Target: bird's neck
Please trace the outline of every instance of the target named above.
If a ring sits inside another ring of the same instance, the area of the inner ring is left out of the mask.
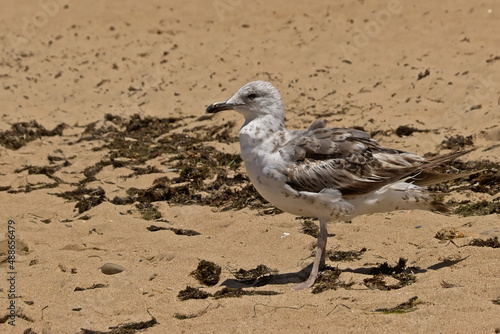
[[[279,119],[274,116],[270,115],[265,116],[256,118],[248,120],[246,120],[239,132],[240,135],[248,136],[253,139],[266,138],[275,133],[281,131],[285,129],[283,119]]]
[[[243,154],[248,151],[257,148],[264,149],[271,144],[273,138],[279,133],[285,130],[284,121],[271,115],[268,115],[254,119],[247,120],[239,131],[241,149]],[[269,147],[270,151],[271,147]]]

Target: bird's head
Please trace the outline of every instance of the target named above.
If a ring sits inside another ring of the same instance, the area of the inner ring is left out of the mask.
[[[207,107],[206,112],[209,113],[216,113],[225,110],[234,110],[240,113],[244,116],[247,123],[254,119],[270,115],[282,121],[284,120],[284,108],[279,91],[268,82],[262,81],[253,81],[245,85],[232,97],[225,101],[214,103]]]

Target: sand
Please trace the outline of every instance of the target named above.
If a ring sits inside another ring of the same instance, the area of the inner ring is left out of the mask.
[[[227,99],[249,80],[269,80],[282,92],[289,128],[306,128],[314,118],[325,118],[330,126],[361,127],[384,145],[421,154],[451,152],[441,141],[464,136],[477,148],[461,160],[500,162],[500,63],[499,4],[495,1],[348,1],[326,2],[217,0],[213,1],[71,1],[67,0],[17,1],[7,0],[2,3],[1,20],[0,96],[2,103],[0,131],[9,130],[14,123],[35,121],[49,131],[64,122],[60,132],[53,136],[39,135],[18,149],[0,146],[0,217],[1,237],[0,332],[8,333],[79,333],[83,328],[96,331],[110,331],[109,327],[143,322],[146,333],[334,333],[500,333],[500,289],[500,252],[499,248],[466,246],[474,238],[488,239],[500,235],[499,214],[465,217],[414,210],[358,217],[350,223],[331,224],[328,250],[366,250],[358,261],[327,263],[342,270],[339,280],[354,285],[314,294],[310,290],[293,291],[290,286],[306,277],[315,239],[301,232],[301,221],[286,213],[276,214],[248,205],[239,210],[213,206],[154,202],[162,216],[160,221],[143,220],[135,204],[115,205],[110,201],[116,196],[125,196],[128,188],[146,189],[161,176],[176,177],[166,153],[154,156],[140,166],[157,166],[158,172],[128,177],[133,171],[129,166],[105,165],[85,187],[104,190],[102,202],[79,214],[74,202],[54,195],[77,189],[86,169],[108,158],[107,137],[81,141],[89,124],[115,126],[105,115],[110,114],[129,120],[131,116],[175,118],[175,127],[166,133],[202,137],[212,127],[227,124],[227,141],[212,136],[212,141],[191,148],[200,151],[209,146],[228,154],[238,154],[238,144],[234,141],[242,118],[232,111],[201,119],[207,104]],[[363,280],[372,277],[369,270],[384,262],[394,265],[403,256],[417,279],[413,284],[388,291],[367,288]],[[213,293],[225,287],[256,291],[274,291],[280,294],[244,296],[238,298],[178,300],[178,293],[189,285]],[[235,270],[256,268],[260,263],[280,272],[265,286],[251,287],[235,281]],[[204,288],[191,274],[201,260],[212,261],[223,269],[218,285]],[[449,196],[459,199],[494,201],[499,195],[458,190]],[[416,308],[404,313],[376,312],[402,304],[417,295]],[[457,229],[463,237],[452,242],[434,238],[442,228]],[[196,230],[200,236],[176,235],[173,230],[148,231],[149,225]],[[104,275],[99,268],[106,263],[113,263],[126,269],[114,275]],[[5,262],[10,237],[16,240],[16,262]],[[32,172],[27,166],[60,166],[53,174]],[[397,136],[400,125],[419,130],[405,136]],[[18,316],[9,319],[11,300]],[[194,315],[192,319],[177,319],[175,314]],[[60,157],[51,163],[48,156]],[[17,298],[8,298],[11,289]],[[244,174],[243,166],[234,172]]]

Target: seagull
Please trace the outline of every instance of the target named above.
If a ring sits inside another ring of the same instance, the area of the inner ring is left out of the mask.
[[[367,132],[355,129],[327,127],[325,120],[316,120],[305,130],[287,130],[284,125],[285,117],[284,106],[279,92],[270,82],[254,81],[245,85],[230,99],[209,105],[205,112],[211,114],[226,110],[233,110],[243,115],[245,121],[239,132],[239,138],[241,153],[249,178],[262,197],[281,210],[299,216],[318,218],[320,227],[316,255],[307,281],[292,287],[297,290],[310,288],[315,282],[320,269],[325,267],[327,236],[327,224],[334,221],[349,220],[360,215],[406,209],[418,209],[447,212],[447,207],[433,199],[432,194],[426,190],[425,186],[464,176],[432,173],[429,169],[456,158],[470,151],[456,152],[432,158],[428,160],[416,154],[380,146]]]

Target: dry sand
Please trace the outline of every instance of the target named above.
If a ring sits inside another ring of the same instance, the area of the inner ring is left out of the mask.
[[[305,128],[314,118],[325,118],[331,126],[362,127],[384,145],[424,154],[431,152],[447,153],[440,142],[455,135],[469,137],[477,149],[462,160],[471,161],[485,159],[500,163],[500,7],[498,1],[314,1],[256,1],[226,0],[204,1],[79,1],[59,0],[23,1],[3,0],[1,14],[0,96],[2,103],[0,131],[9,130],[14,123],[35,121],[50,131],[59,124],[66,123],[61,135],[39,137],[16,150],[0,146],[0,201],[1,253],[7,253],[8,219],[15,221],[16,253],[15,268],[15,327],[9,325],[8,262],[1,263],[0,332],[13,333],[77,333],[83,328],[102,332],[121,324],[150,321],[153,314],[158,323],[144,331],[148,333],[307,333],[495,333],[500,331],[500,305],[493,303],[500,298],[500,250],[496,248],[464,246],[473,238],[486,239],[500,235],[498,214],[466,217],[444,216],[422,211],[393,212],[355,218],[351,224],[340,223],[330,226],[329,249],[349,250],[367,248],[361,259],[353,262],[327,262],[341,269],[340,281],[355,283],[350,289],[341,288],[317,294],[290,290],[293,284],[306,276],[299,272],[311,262],[313,238],[300,232],[300,221],[288,214],[260,214],[264,209],[223,210],[206,205],[175,205],[166,201],[154,202],[165,221],[144,221],[134,204],[116,205],[108,201],[132,186],[143,190],[164,174],[174,179],[167,153],[152,157],[140,166],[156,166],[161,172],[124,178],[133,172],[129,167],[105,166],[86,187],[104,189],[104,202],[79,215],[74,203],[53,194],[77,189],[76,183],[85,179],[84,170],[109,156],[109,149],[96,149],[106,143],[106,137],[80,141],[88,124],[113,125],[103,115],[179,118],[172,133],[205,137],[207,129],[231,122],[242,123],[240,115],[230,112],[199,120],[208,104],[228,98],[242,85],[256,78],[271,81],[283,94],[289,128]],[[243,289],[277,291],[279,295],[180,301],[177,296],[187,286],[202,287],[190,274],[202,258],[222,266],[221,278],[217,286],[201,289],[212,293],[224,287],[240,287],[231,273],[240,268],[251,269],[262,263],[280,273],[266,286]],[[408,265],[418,267],[415,284],[389,291],[368,289],[363,283],[377,263],[395,264],[401,256],[408,259]],[[238,153],[238,143],[217,140],[215,134],[210,142],[192,148],[204,150],[208,145],[228,154]],[[374,310],[399,305],[416,295],[420,302],[412,312],[385,314]],[[452,243],[433,238],[442,228],[456,228],[466,236]],[[202,235],[182,236],[167,230],[151,232],[145,228],[151,225],[195,230]],[[116,275],[104,275],[98,268],[108,261],[123,266],[126,270]],[[498,195],[455,191],[453,197],[492,200]],[[52,174],[29,171],[26,166],[61,166]],[[401,125],[426,130],[401,137],[395,131]],[[192,319],[178,320],[173,314],[196,314]],[[236,137],[238,125],[229,128],[229,137]],[[63,157],[51,165],[48,156]],[[57,180],[53,188],[42,187]]]

